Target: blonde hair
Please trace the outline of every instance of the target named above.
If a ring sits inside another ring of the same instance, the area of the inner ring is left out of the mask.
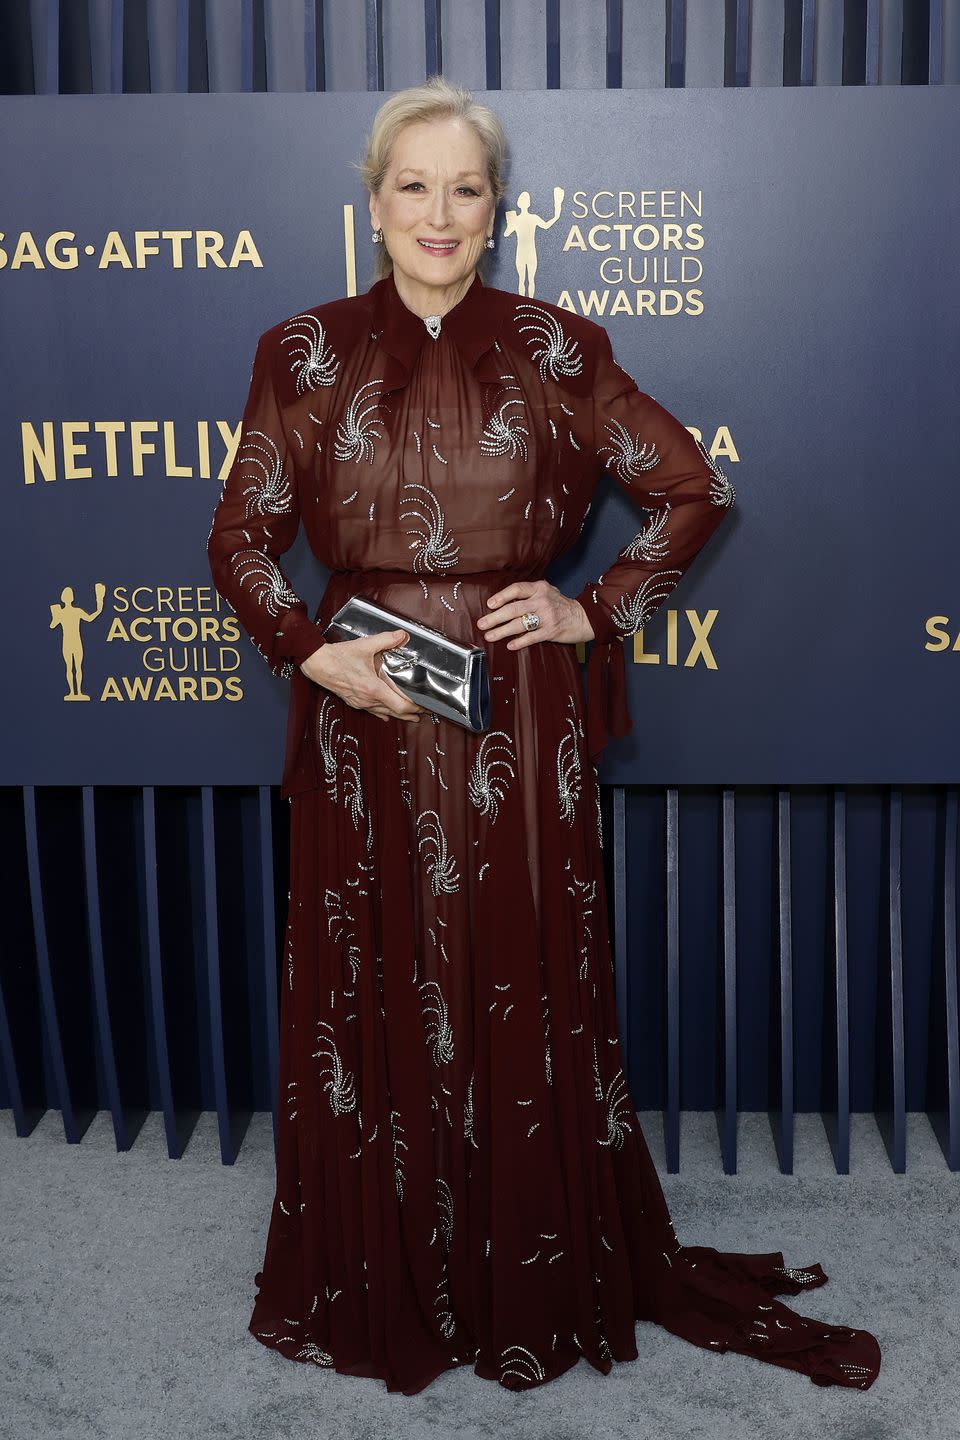
[[[473,127],[484,151],[488,179],[496,206],[507,190],[503,176],[506,147],[506,136],[501,121],[492,109],[474,101],[471,93],[464,87],[450,83],[440,74],[433,74],[424,84],[399,91],[384,102],[376,113],[370,134],[367,138],[365,156],[355,166],[369,192],[378,195],[389,165],[393,146],[400,131],[409,124],[447,119],[461,120]],[[373,281],[380,280],[393,270],[393,262],[384,244],[376,247]],[[483,273],[490,251],[483,249],[476,268]]]

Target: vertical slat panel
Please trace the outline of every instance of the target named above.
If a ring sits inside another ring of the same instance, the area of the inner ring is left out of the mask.
[[[169,0],[146,0],[147,10],[147,47],[149,59],[149,85],[151,93],[176,93],[176,59],[177,9]]]
[[[322,74],[322,69],[319,65],[318,44],[318,36],[322,38],[322,13],[318,15],[316,0],[304,0],[304,58],[305,90],[309,93],[315,92],[323,87],[318,82],[318,73]]]
[[[326,92],[327,88],[326,28],[326,6],[327,0],[315,0],[317,17],[316,30],[316,87],[318,91]]]
[[[920,85],[928,83],[930,64],[930,19],[929,6],[916,1],[904,5],[902,48],[903,52],[900,83],[904,85]]]
[[[43,1031],[54,1081],[56,1105],[61,1111],[65,1136],[69,1144],[79,1143],[81,1136],[69,1086],[47,939],[37,821],[35,786],[23,787],[26,856]]]
[[[487,89],[486,54],[486,4],[477,0],[469,6],[448,4],[441,0],[442,42],[445,73],[452,79],[477,93]],[[394,20],[394,35],[397,24]]]
[[[423,0],[424,8],[425,72],[425,77],[442,72],[443,68],[440,0]]]
[[[943,0],[929,0],[929,55],[928,84],[937,86],[943,82],[943,61],[944,27]]]
[[[960,0],[943,0],[943,41],[942,45],[943,83],[954,84],[960,83]]]
[[[678,1172],[680,1160],[679,1132],[680,1112],[680,1057],[679,1050],[680,1028],[679,875],[679,810],[678,789],[671,787],[666,790],[666,869],[667,993],[666,1040],[667,1068],[667,1101],[664,1122],[666,1166],[669,1173]]]
[[[317,19],[314,0],[303,0],[304,6],[304,89],[308,94],[317,90],[316,78],[317,66],[316,40],[317,34]]]
[[[816,16],[817,0],[802,0],[800,47],[800,69],[799,84],[807,86],[814,85],[816,81]]]
[[[717,1118],[724,1173],[737,1173],[737,1070],[738,1048],[737,1013],[736,910],[736,856],[735,791],[726,788],[722,795],[722,896],[723,918],[723,1026],[721,1103]]]
[[[233,1164],[236,1158],[232,1135],[226,1074],[220,970],[219,927],[217,909],[217,878],[213,787],[206,785],[201,788],[204,920],[211,1070],[222,1163]]]
[[[60,92],[60,0],[47,0],[45,50],[45,68],[43,93],[57,96]]]
[[[271,93],[303,93],[305,86],[305,56],[306,12],[313,0],[263,0],[263,23],[266,82],[266,90]]]
[[[22,792],[11,786],[0,791],[0,913],[4,914],[0,935],[0,1078],[0,1105],[10,1107],[17,1136],[31,1134],[46,1112],[46,1091],[43,1072],[44,1051],[30,902]]]
[[[383,58],[382,13],[381,0],[365,0],[366,88],[370,91],[381,91],[383,87]]]
[[[207,32],[207,10],[205,0],[192,0],[189,18],[190,26],[189,61],[187,90],[197,93],[210,93],[210,71]]]
[[[943,986],[945,1018],[944,1030],[947,1094],[946,1113],[937,1113],[931,1118],[951,1171],[960,1168],[960,1016],[958,1012],[958,916],[957,893],[958,855],[958,789],[951,786],[947,791],[945,809],[943,892],[943,951],[944,967]]]
[[[880,19],[881,11],[880,0],[867,0],[865,58],[864,72],[866,85],[877,85],[880,80],[880,60],[881,56],[880,33]]]
[[[86,23],[88,28],[90,64],[90,84],[88,93],[100,95],[113,92],[111,72],[114,44],[115,8],[118,0],[88,0],[86,11]],[[0,47],[4,41],[0,35]],[[4,10],[0,8],[0,16]]]
[[[729,83],[735,87],[743,87],[750,84],[750,30],[751,8],[750,0],[734,0],[733,15],[733,32],[731,49],[732,63],[732,71]]]
[[[880,0],[880,83],[890,85],[900,85],[903,53],[903,0]]]
[[[609,37],[609,0],[593,0],[585,5],[582,0],[558,0],[559,17],[560,77],[558,88],[569,91],[589,90],[596,91],[607,87],[607,49]]]
[[[114,94],[123,93],[124,31],[124,0],[111,0],[110,70],[110,91]]]
[[[560,18],[560,0],[546,0],[546,89],[559,89],[561,85]]]
[[[887,941],[888,965],[887,974],[881,977],[881,983],[887,987],[888,1052],[879,1056],[879,1063],[889,1063],[889,1074],[884,1076],[882,1090],[883,1098],[877,1112],[877,1120],[895,1173],[903,1173],[905,1169],[905,1069],[904,1040],[901,895],[902,877],[902,791],[894,786],[887,794],[887,920],[888,926]]]
[[[625,1073],[630,1074],[629,987],[628,955],[627,868],[626,850],[627,846],[625,790],[624,786],[614,786],[612,795],[613,825],[612,859],[613,865],[613,926],[617,1021],[624,1059]]]
[[[546,9],[544,4],[532,7],[529,0],[501,0],[501,39],[502,85],[504,89],[542,92],[546,87]]]
[[[606,0],[606,59],[605,63],[606,85],[607,89],[622,88],[623,82],[623,0]]]
[[[190,25],[190,0],[177,0],[176,65],[176,93],[186,94],[189,89],[189,47]]]
[[[129,1149],[129,1136],[122,1105],[112,1030],[104,956],[99,891],[95,798],[93,787],[84,785],[82,793],[83,847],[87,932],[91,967],[96,1035],[100,1055],[102,1075],[112,1119],[117,1150],[122,1151]]]
[[[849,1044],[850,1030],[847,919],[846,792],[838,787],[832,794],[833,830],[834,950],[835,970],[835,1024],[833,1061],[835,1057],[835,1107],[823,1117],[837,1173],[848,1173],[850,1149],[850,1065]]]
[[[28,0],[28,15],[24,28],[26,32],[21,41],[21,47],[26,52],[25,65],[32,78],[32,89],[26,90],[26,76],[24,80],[24,92],[39,95],[46,93],[46,55],[47,15],[48,0]]]
[[[142,809],[143,889],[144,939],[148,971],[151,1039],[169,1159],[178,1159],[182,1153],[186,1137],[180,1133],[175,1107],[167,1035],[160,932],[155,790],[152,786],[143,788],[141,803]]]
[[[667,9],[667,28],[665,40],[664,73],[664,83],[667,88],[684,88],[686,76],[686,0],[668,0]]]
[[[0,1069],[3,1073],[9,1107],[12,1111],[15,1134],[22,1138],[34,1127],[25,1109],[16,1054],[12,1037],[10,1021],[3,984],[4,963],[0,959]],[[0,938],[0,948],[6,943]]]
[[[820,5],[810,5],[815,12],[814,42],[815,46],[815,74],[812,83],[819,85],[838,85],[842,83],[844,8],[841,3],[825,4],[821,1]]]
[[[792,901],[791,835],[790,830],[790,792],[782,788],[777,795],[779,962],[779,1096],[772,1096],[771,1120],[781,1173],[793,1174],[794,1093],[793,1081]]]
[[[724,84],[725,56],[725,5],[704,4],[699,0],[697,4],[689,7],[685,35],[685,57],[684,76],[685,88],[709,89],[722,88]]]
[[[748,20],[749,38],[747,57],[747,84],[756,87],[777,87],[783,85],[784,50],[785,3],[777,5],[760,4],[750,7]]]
[[[252,93],[254,86],[254,0],[241,0],[241,85],[243,93]]]
[[[383,89],[388,92],[396,92],[410,86],[423,84],[428,74],[426,59],[428,42],[426,27],[428,0],[404,0],[399,6],[386,0],[381,9],[382,28],[381,33],[383,64]]]
[[[485,49],[486,87],[490,92],[501,89],[501,15],[500,0],[485,0]]]

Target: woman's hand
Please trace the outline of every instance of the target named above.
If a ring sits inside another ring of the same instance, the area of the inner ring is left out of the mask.
[[[486,638],[496,640],[509,637],[506,648],[517,649],[546,640],[574,644],[595,639],[594,632],[584,609],[578,601],[567,596],[545,579],[531,581],[516,581],[489,596],[487,602],[488,612],[478,618],[476,624]],[[524,630],[521,617],[529,610],[540,616],[540,625],[533,631]]]
[[[381,674],[378,657],[382,651],[404,644],[409,637],[404,630],[390,630],[351,640],[325,644],[301,663],[300,670],[311,680],[336,693],[352,708],[365,709],[385,721],[394,718],[418,723],[423,715],[431,713],[408,698],[388,677]]]

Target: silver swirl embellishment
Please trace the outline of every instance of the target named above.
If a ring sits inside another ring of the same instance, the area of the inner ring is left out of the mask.
[[[238,452],[238,460],[241,478],[248,478],[247,472],[251,473],[252,483],[245,486],[242,492],[245,498],[245,515],[248,520],[254,513],[262,517],[291,513],[293,502],[291,483],[276,442],[263,431],[252,429],[247,432]]]
[[[578,376],[583,369],[583,355],[578,353],[578,341],[572,337],[566,337],[557,317],[540,305],[529,303],[517,305],[516,318],[527,317],[527,323],[518,325],[520,332],[533,331],[533,338],[526,342],[532,353],[533,360],[538,361],[541,381],[545,381],[548,373],[554,381],[561,376]]]
[[[723,472],[715,458],[711,457],[701,441],[694,437],[699,451],[708,466],[712,476],[709,492],[710,502],[719,507],[731,507],[735,500],[735,488]]]
[[[299,602],[299,596],[289,588],[278,565],[267,553],[254,550],[242,550],[235,554],[232,561],[233,572],[240,584],[250,590],[259,604],[264,605],[269,614],[276,617]]]
[[[321,1020],[318,1025],[318,1050],[311,1054],[322,1061],[318,1072],[325,1077],[322,1088],[327,1094],[331,1110],[334,1115],[349,1113],[357,1107],[353,1073],[346,1071],[336,1044],[332,1023]]]
[[[481,814],[488,815],[492,824],[496,820],[499,810],[499,802],[505,796],[505,787],[494,778],[495,768],[500,767],[515,778],[516,772],[513,762],[512,738],[506,730],[498,729],[486,733],[480,741],[477,754],[470,772],[468,791],[470,801]],[[493,758],[493,752],[503,752],[505,758]],[[495,737],[502,737],[505,743],[495,742]]]
[[[594,1049],[594,1075],[597,1100],[606,1107],[606,1137],[597,1137],[598,1144],[619,1149],[623,1147],[625,1134],[632,1131],[632,1127],[627,1118],[633,1109],[622,1066],[617,1071],[606,1090],[604,1090]]]
[[[318,317],[309,313],[301,313],[284,323],[283,330],[291,333],[282,335],[281,344],[290,346],[291,371],[295,376],[298,395],[321,387],[334,385],[339,364],[330,345],[325,344],[325,330]]]
[[[484,426],[479,442],[480,447],[484,454],[495,457],[506,456],[514,459],[519,455],[525,462],[528,458],[527,443],[528,429],[519,422],[524,414],[524,403],[522,398],[509,398],[501,401],[500,396],[510,391],[518,391],[522,397],[522,388],[518,383],[500,385],[497,397],[499,404]],[[504,381],[515,381],[516,377],[510,373],[500,378]],[[515,415],[507,414],[511,407],[520,407],[520,413]]]
[[[375,450],[374,440],[382,438],[382,433],[377,427],[379,419],[376,413],[381,404],[375,397],[376,389],[382,382],[378,379],[372,379],[360,387],[349,404],[343,420],[338,422],[335,447],[335,458],[339,461],[353,460],[358,464],[363,457],[373,464]],[[372,394],[364,395],[368,390]]]
[[[602,459],[608,452],[611,456],[608,468],[615,471],[622,481],[628,484],[642,473],[653,468],[661,460],[654,443],[641,443],[639,434],[633,438],[623,424],[616,419],[605,422],[613,438],[613,442],[600,448],[597,452]]]
[[[671,592],[681,577],[682,571],[678,569],[671,569],[653,574],[645,579],[631,599],[623,595],[611,614],[612,622],[627,634],[632,634],[643,628],[663,601]]]
[[[425,993],[425,1003],[421,1007],[421,1013],[430,1018],[425,1022],[426,1042],[436,1066],[452,1063],[454,1056],[454,1034],[450,1018],[448,1005],[438,983],[434,980],[421,982],[419,989]]]
[[[669,553],[669,533],[667,527],[671,506],[667,502],[662,508],[652,513],[645,527],[619,552],[624,559],[648,561],[652,563],[666,558]]]
[[[556,760],[557,790],[560,814],[563,819],[572,824],[575,818],[576,806],[582,791],[582,773],[580,755],[577,738],[578,728],[574,716],[567,716],[565,724],[569,727],[558,744]]]
[[[456,893],[459,889],[459,876],[457,872],[455,857],[448,853],[447,841],[438,812],[434,808],[422,812],[418,815],[416,824],[418,849],[424,857],[424,863],[430,877],[431,893],[436,896],[445,893]]]
[[[421,522],[422,528],[405,532],[416,537],[409,547],[417,552],[414,558],[414,570],[441,571],[457,563],[460,549],[446,528],[442,508],[435,494],[420,482],[410,481],[403,486],[404,490],[421,492],[421,497],[411,499],[407,508],[400,511],[400,518],[412,517]]]

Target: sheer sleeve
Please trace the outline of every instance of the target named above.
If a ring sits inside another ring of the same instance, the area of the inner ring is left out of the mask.
[[[216,506],[207,543],[207,552],[215,587],[228,602],[273,673],[287,679],[298,665],[325,643],[320,627],[310,620],[305,602],[293,591],[278,561],[295,541],[300,525],[299,482],[275,392],[276,345],[269,330],[258,341],[243,417],[239,445]]]
[[[596,579],[588,582],[576,597],[589,618],[595,635],[588,663],[588,752],[595,762],[612,735],[627,735],[631,729],[622,638],[643,628],[674,589],[693,560],[730,510],[736,491],[703,446],[679,420],[639,387],[614,359],[609,335],[602,331],[594,383],[594,450],[599,462],[638,506],[650,512],[646,523]]]

